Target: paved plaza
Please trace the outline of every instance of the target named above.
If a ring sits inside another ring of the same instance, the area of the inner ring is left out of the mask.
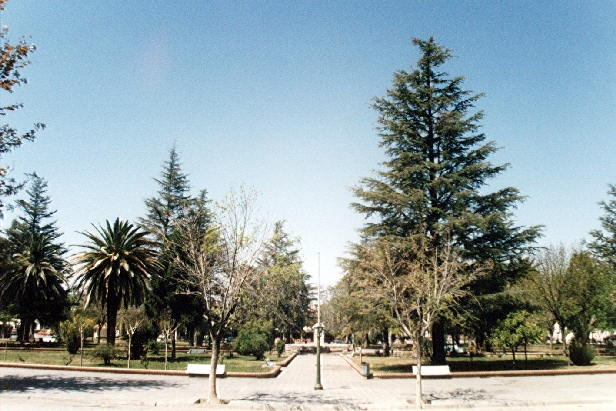
[[[10,368],[0,368],[0,411],[41,410],[84,410],[119,409],[131,411],[157,409],[167,409],[177,411],[207,409],[312,410],[377,410],[414,409],[414,379],[364,379],[337,355],[330,354],[322,356],[322,377],[323,391],[314,391],[315,377],[315,355],[300,355],[275,379],[225,378],[218,381],[219,396],[230,404],[215,407],[194,403],[207,396],[207,379],[178,376],[131,375]],[[532,377],[506,377],[424,380],[424,397],[432,402],[426,409],[447,409],[464,408],[496,410],[501,409],[523,409],[564,411],[575,410],[616,410],[616,374]]]

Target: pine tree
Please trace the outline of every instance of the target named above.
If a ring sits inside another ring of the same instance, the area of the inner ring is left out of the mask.
[[[159,186],[158,197],[153,197],[145,200],[147,212],[146,213],[146,218],[141,219],[141,223],[149,232],[153,234],[157,242],[162,245],[170,234],[176,221],[180,218],[183,211],[189,198],[190,186],[188,176],[182,172],[178,153],[175,146],[170,150],[170,156],[168,161],[165,161],[160,179],[155,179]]]
[[[616,185],[609,185],[609,189],[608,194],[613,198],[607,202],[603,201],[599,203],[602,207],[605,213],[600,219],[603,230],[595,230],[591,231],[591,234],[594,239],[589,245],[592,251],[598,256],[609,263],[612,267],[616,268]]]
[[[34,320],[38,319],[44,322],[56,323],[60,321],[67,303],[67,292],[65,287],[65,276],[69,267],[63,256],[67,251],[63,244],[56,240],[62,235],[58,230],[55,221],[49,221],[56,212],[49,209],[51,200],[46,194],[47,182],[35,174],[31,174],[31,186],[27,191],[29,200],[17,200],[17,208],[24,214],[13,221],[7,232],[6,246],[4,260],[7,268],[0,275],[0,299],[3,305],[16,313],[22,320],[20,340],[27,340]]]
[[[479,131],[483,112],[471,112],[476,102],[481,96],[463,88],[464,77],[450,77],[440,67],[452,57],[452,52],[430,39],[426,41],[414,39],[412,43],[420,48],[421,56],[414,71],[408,72],[401,70],[394,74],[393,86],[387,93],[387,97],[375,99],[374,107],[379,113],[381,145],[389,158],[376,178],[364,178],[354,192],[361,202],[353,204],[354,209],[372,219],[363,229],[363,235],[368,238],[384,236],[425,236],[434,251],[449,243],[454,244],[457,252],[464,258],[480,262],[490,260],[496,264],[492,274],[475,283],[473,292],[477,295],[498,293],[512,279],[528,267],[523,254],[539,234],[539,227],[524,229],[513,225],[510,211],[523,200],[517,189],[510,187],[486,194],[485,183],[507,169],[508,165],[494,166],[487,160],[497,149],[495,144],[486,140],[486,136]],[[445,361],[442,323],[437,321],[433,330],[433,361],[440,364]]]
[[[51,198],[46,195],[48,185],[46,181],[35,173],[30,175],[31,181],[31,186],[26,191],[30,200],[16,199],[16,206],[25,214],[17,218],[16,225],[21,225],[23,230],[36,235],[43,234],[50,235],[54,240],[58,238],[62,235],[56,226],[56,221],[47,221],[55,215],[56,211],[48,210],[51,203]],[[61,248],[63,246],[57,245]]]
[[[146,306],[150,314],[168,316],[171,322],[170,326],[174,329],[183,321],[190,328],[194,328],[201,320],[199,299],[189,295],[178,292],[183,273],[174,262],[178,252],[174,248],[177,224],[184,218],[186,213],[193,213],[202,207],[204,211],[207,207],[206,191],[202,191],[197,199],[189,196],[190,186],[188,175],[182,172],[179,156],[174,146],[169,153],[169,160],[165,161],[163,167],[160,178],[155,180],[159,186],[158,196],[146,200],[146,217],[141,220],[141,225],[152,234],[159,250],[158,259],[159,270],[152,274],[150,285],[152,291],[149,296]],[[175,335],[172,335],[172,357],[175,358]],[[208,213],[199,211],[199,215],[208,216]],[[207,225],[208,221],[203,220],[201,224]]]
[[[299,255],[299,239],[291,237],[284,227],[284,221],[279,221],[274,224],[273,234],[265,246],[258,263],[264,269],[262,275],[248,291],[247,303],[241,316],[246,322],[261,320],[269,321],[273,327],[278,329],[284,339],[290,342],[292,334],[300,334],[306,322],[310,303],[310,295],[309,276],[303,268],[301,259]]]

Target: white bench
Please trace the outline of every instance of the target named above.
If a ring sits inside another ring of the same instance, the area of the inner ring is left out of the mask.
[[[209,376],[210,372],[211,366],[210,364],[188,364],[187,366],[186,373],[190,376],[199,376],[197,375]],[[225,375],[225,366],[223,363],[222,365],[218,364],[216,370],[216,375],[221,376]]]
[[[447,377],[451,377],[450,369],[448,365],[437,365],[433,366],[421,366],[421,376]],[[417,366],[412,367],[414,375],[417,375]]]

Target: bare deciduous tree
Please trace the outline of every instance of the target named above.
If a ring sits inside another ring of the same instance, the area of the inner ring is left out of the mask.
[[[364,245],[361,259],[366,275],[372,279],[373,294],[386,301],[401,329],[408,335],[413,337],[417,348],[416,399],[416,406],[423,406],[421,371],[421,339],[431,327],[437,314],[454,307],[459,299],[466,294],[465,287],[482,273],[484,269],[458,259],[451,247],[447,246],[434,250],[428,248],[428,239],[420,236],[410,238],[381,238]]]
[[[267,231],[265,223],[254,216],[256,194],[241,187],[238,191],[232,189],[225,199],[215,206],[213,224],[205,226],[200,222],[207,220],[203,214],[208,210],[191,210],[179,224],[178,229],[176,264],[186,273],[183,292],[199,295],[204,301],[204,317],[208,324],[212,347],[208,403],[220,403],[216,388],[216,372],[219,356],[221,341],[233,315],[241,303],[242,290],[254,282],[260,271],[258,260],[265,242]]]
[[[143,305],[138,307],[131,307],[119,310],[118,316],[122,324],[126,327],[126,331],[128,335],[128,347],[127,368],[130,368],[131,353],[132,343],[132,339],[138,327],[142,325],[147,319],[146,318],[144,309]]]

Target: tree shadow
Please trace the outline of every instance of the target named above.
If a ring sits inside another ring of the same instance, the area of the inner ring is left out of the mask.
[[[477,390],[469,388],[467,389],[455,389],[451,391],[444,391],[429,393],[427,397],[431,402],[453,400],[465,402],[471,402],[491,400],[495,397],[489,394],[484,390]]]
[[[177,384],[164,381],[150,380],[137,380],[133,379],[121,380],[85,376],[81,377],[62,377],[51,375],[28,376],[6,375],[0,379],[0,392],[26,392],[32,390],[49,390],[91,392],[102,391],[112,389],[124,390],[134,388],[160,389],[179,386]]]
[[[375,372],[379,372],[384,371],[382,372],[403,373],[412,373],[412,366],[417,364],[408,363],[410,364],[400,364],[388,365],[379,367],[378,371],[375,370]],[[427,364],[423,364],[421,365],[425,365]]]
[[[448,364],[452,372],[465,371],[498,371],[521,370],[549,370],[562,368],[566,368],[568,364],[567,359],[555,358],[531,358],[526,361],[522,355],[522,358],[516,358],[516,366],[514,367],[512,359],[505,359],[495,358],[479,360],[461,360],[449,361]]]
[[[367,404],[360,404],[358,400],[347,400],[335,398],[329,398],[322,396],[316,396],[312,393],[308,393],[290,392],[273,394],[257,392],[247,397],[238,399],[242,401],[253,401],[265,403],[274,403],[297,404],[315,405],[319,406],[324,405],[330,405],[342,407],[350,409],[364,409]]]

